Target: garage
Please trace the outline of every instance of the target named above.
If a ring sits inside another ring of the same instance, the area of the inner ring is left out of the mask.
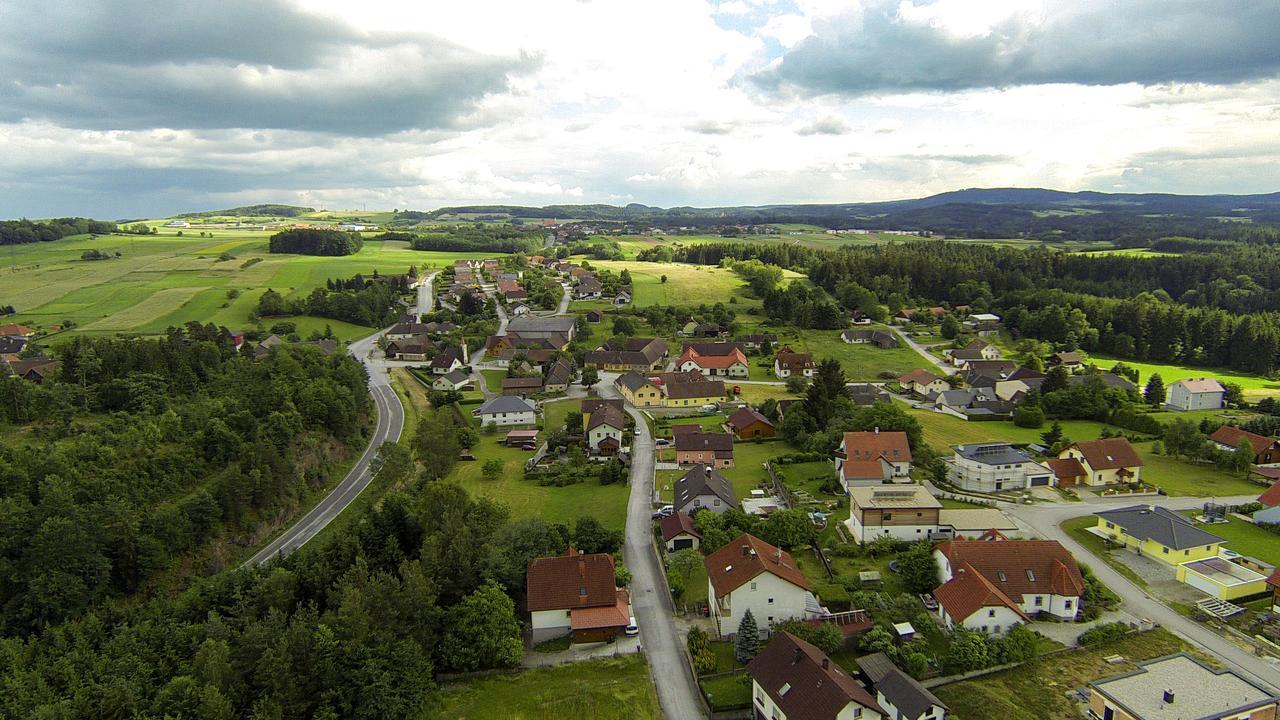
[[[1037,486],[1049,486],[1051,477],[1046,475],[1044,476],[1034,476],[1030,478],[1030,485],[1034,487]]]
[[[690,537],[681,537],[673,540],[672,545],[672,550],[677,551],[689,549],[694,549],[694,539]]]

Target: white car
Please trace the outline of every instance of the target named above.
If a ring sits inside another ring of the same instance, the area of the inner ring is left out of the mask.
[[[624,630],[625,635],[631,637],[637,636],[639,632],[635,617],[631,616],[629,619],[629,623]]]
[[[673,505],[665,505],[658,510],[653,512],[651,517],[655,520],[670,516],[674,514],[674,509]]]

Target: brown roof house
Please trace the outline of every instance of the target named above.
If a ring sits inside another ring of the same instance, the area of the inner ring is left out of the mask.
[[[856,469],[864,475],[855,477],[864,477],[871,467],[868,463],[878,464],[882,462],[889,467],[888,475],[875,483],[888,481],[895,477],[906,478],[911,472],[912,454],[906,433],[899,431],[882,431],[877,428],[871,431],[846,432],[836,454],[836,469],[841,479],[850,477],[850,472]]]
[[[642,373],[653,370],[661,370],[665,365],[665,360],[668,350],[666,342],[659,338],[628,338],[626,339],[611,339],[595,350],[587,352],[584,357],[584,366],[604,370],[621,372],[634,371]]]
[[[676,460],[679,465],[702,464],[710,464],[717,468],[734,467],[733,450],[733,436],[727,433],[716,433],[696,431],[676,432],[676,425],[673,429]]]
[[[668,552],[676,552],[687,549],[698,549],[701,542],[701,535],[695,527],[692,518],[686,514],[679,511],[671,515],[663,517],[659,523],[662,539]]]
[[[904,392],[913,393],[922,397],[928,397],[932,394],[941,392],[950,389],[950,384],[944,379],[922,369],[917,368],[899,377],[898,381]]]
[[[1252,449],[1254,456],[1253,462],[1260,465],[1280,463],[1280,442],[1273,438],[1254,433],[1229,425],[1223,425],[1207,437],[1219,448],[1228,452],[1235,452],[1239,450],[1241,441],[1247,441]]]
[[[811,378],[816,374],[816,365],[811,354],[794,352],[790,347],[785,347],[775,356],[774,373],[778,378],[785,379],[793,376],[799,376]]]
[[[773,422],[751,407],[747,406],[734,412],[727,420],[727,426],[739,440],[761,437],[774,437],[776,433],[776,428]]]
[[[502,395],[524,397],[542,392],[543,386],[543,378],[535,376],[533,377],[511,377],[503,378],[501,382],[501,391]]]
[[[939,615],[949,628],[960,626],[989,634],[1001,634],[1041,613],[1063,620],[1074,620],[1079,612],[1080,598],[1084,591],[1084,581],[1074,558],[1060,543],[1047,540],[1008,540],[1004,541],[952,540],[941,543],[934,552],[942,585],[932,592],[939,602]]]
[[[565,556],[534,559],[529,563],[527,577],[527,604],[531,619],[531,633],[534,644],[571,634],[574,642],[597,642],[611,639],[624,630],[630,622],[629,598],[625,590],[617,589],[613,556],[606,553],[580,554],[571,548]]]
[[[748,665],[747,672],[752,679],[753,718],[800,720],[878,720],[891,717],[862,685],[817,647],[786,632],[776,634]]]
[[[1115,437],[1076,442],[1061,451],[1058,459],[1071,458],[1077,460],[1085,471],[1084,484],[1090,486],[1099,486],[1140,481],[1144,462],[1126,438],[1122,437]]]
[[[768,634],[774,624],[789,620],[816,618],[824,614],[813,593],[811,585],[788,553],[745,532],[704,559],[708,577],[708,601],[721,636],[736,635],[738,626],[747,610],[751,611],[762,634]]]

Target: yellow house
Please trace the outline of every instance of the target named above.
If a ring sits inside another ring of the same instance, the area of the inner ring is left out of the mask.
[[[1268,589],[1266,576],[1224,557],[1214,557],[1184,563],[1178,566],[1176,579],[1222,600],[1234,600],[1266,593]]]
[[[644,376],[634,372],[629,372],[622,375],[615,381],[615,385],[624,398],[632,405],[636,407],[662,407],[664,403],[664,396],[660,387],[649,379]]]
[[[1084,484],[1091,486],[1100,486],[1141,481],[1143,461],[1125,437],[1114,437],[1077,442],[1063,449],[1059,455],[1060,459],[1072,458],[1078,460],[1085,471]]]
[[[697,408],[710,404],[714,404],[724,401],[723,382],[704,382],[698,383],[679,384],[667,387],[667,394],[664,400],[664,406],[674,408]],[[721,389],[718,393],[715,387],[706,386],[716,386]]]
[[[1146,505],[1137,505],[1095,513],[1098,518],[1097,530],[1115,542],[1122,544],[1141,555],[1152,557],[1178,569],[1185,563],[1218,557],[1225,539],[1196,527],[1188,518],[1161,507]]]

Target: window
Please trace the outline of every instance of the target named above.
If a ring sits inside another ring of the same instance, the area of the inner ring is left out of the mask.
[[[750,583],[750,590],[754,592],[757,588],[757,583],[753,581],[753,582]]]
[[[1064,603],[1064,608],[1069,610],[1072,609],[1073,604],[1073,600],[1067,599]]]
[[[997,625],[993,627],[993,632],[997,634],[1001,632],[1001,625]]]
[[[1036,579],[1033,571],[1029,568],[1024,571],[1029,582],[1035,582]]]
[[[1109,521],[1107,522],[1106,523],[1106,527],[1109,529],[1114,529],[1115,527],[1114,523],[1113,523]]]
[[[1007,578],[1006,573],[1002,570],[998,570],[997,573],[998,579],[1002,582],[1007,582]]]
[[[769,597],[767,601],[770,605],[774,604],[774,597]]]
[[[1162,547],[1162,553],[1167,555],[1168,553],[1169,555],[1169,548],[1166,547]]]
[[[991,610],[988,610],[988,617],[990,618],[994,618],[997,612],[993,609],[989,609]]]
[[[1042,606],[1043,604],[1043,597],[1041,596],[1036,596],[1035,598],[1034,605],[1038,607]]]
[[[1189,550],[1184,550],[1184,556],[1189,556]]]

